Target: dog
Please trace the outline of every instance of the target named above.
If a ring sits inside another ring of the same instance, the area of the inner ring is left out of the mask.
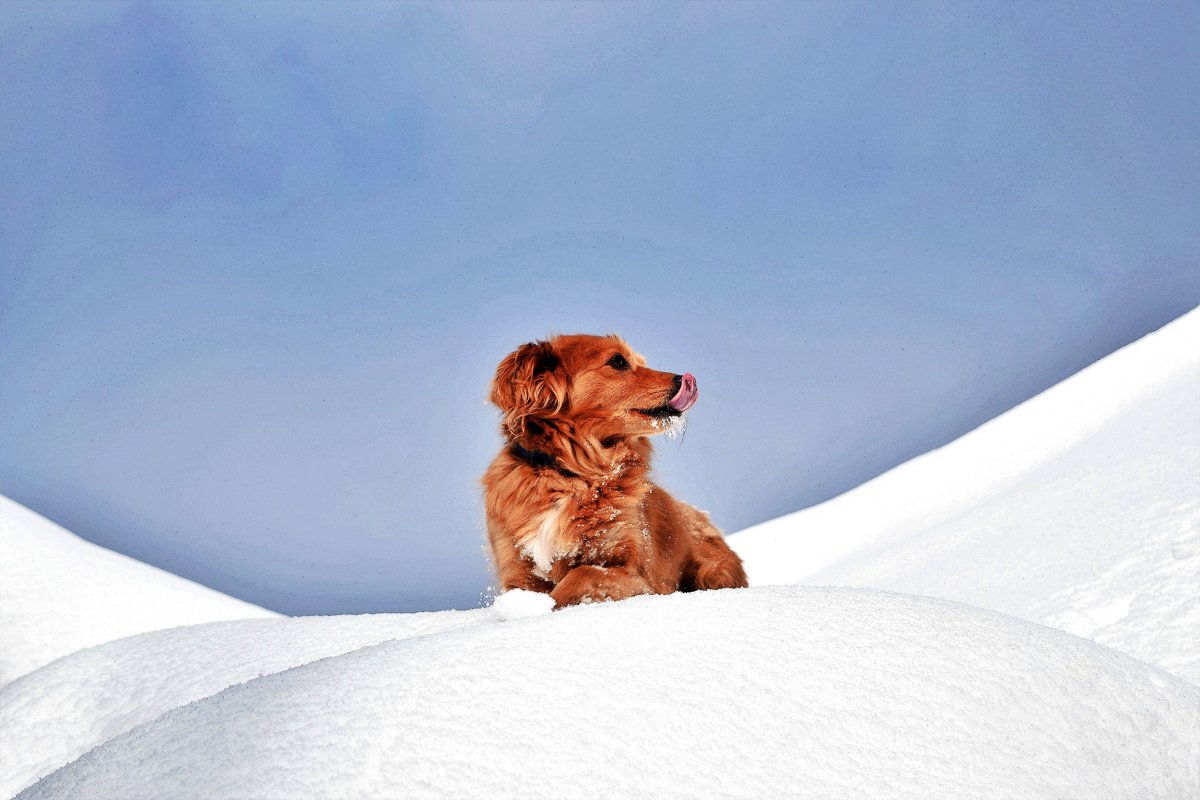
[[[695,376],[654,370],[618,336],[562,335],[524,344],[501,361],[490,387],[490,401],[502,411],[501,431],[506,444],[482,477],[489,544],[500,587],[549,593],[558,608],[583,603],[619,600],[641,594],[747,587],[742,563],[704,512],[677,500],[649,479],[653,435],[675,430],[699,396]]]

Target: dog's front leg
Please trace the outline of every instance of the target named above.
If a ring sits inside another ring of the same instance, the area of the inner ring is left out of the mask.
[[[608,567],[589,565],[581,565],[573,568],[562,578],[550,593],[555,601],[555,608],[584,603],[619,600],[636,595],[652,593],[652,588],[641,576],[632,572],[626,567]]]

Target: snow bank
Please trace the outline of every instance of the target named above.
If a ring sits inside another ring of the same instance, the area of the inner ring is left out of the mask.
[[[827,503],[731,535],[730,544],[743,556],[753,584],[801,583],[861,586],[943,597],[1000,611],[1089,637],[1200,683],[1200,438],[1200,313],[1199,309],[1118,352],[945,447],[914,460]]]
[[[133,636],[73,653],[22,677],[0,689],[0,797],[7,798],[94,747],[173,708],[207,697],[235,684],[385,640],[410,638],[481,623],[496,618],[490,609],[470,611],[242,620],[181,627]]]
[[[383,643],[253,680],[172,711],[107,742],[20,794],[21,798],[626,797],[879,797],[1181,798],[1194,792],[1200,777],[1200,689],[1092,642],[993,613],[941,601],[857,590],[774,587],[640,598]]]
[[[730,537],[759,589],[640,598],[548,614],[549,597],[508,592],[491,609],[411,615],[239,620],[174,628],[185,623],[275,615],[84,542],[7,499],[0,502],[0,796],[23,789],[22,798],[228,797],[603,796],[1174,798],[1200,795],[1200,689],[1177,676],[1200,678],[1200,313],[1196,311],[969,434],[832,501]],[[957,603],[876,591],[763,585],[795,582],[855,585],[946,597],[1059,628],[1055,630]]]
[[[0,685],[70,652],[133,634],[181,625],[231,619],[278,616],[271,612],[90,543],[7,498],[0,496],[0,629],[3,639],[0,649]]]

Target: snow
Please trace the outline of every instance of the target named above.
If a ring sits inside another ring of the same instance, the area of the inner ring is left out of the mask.
[[[1200,796],[1200,450],[1200,311],[1195,311],[962,438],[831,501],[729,537],[748,565],[752,589],[637,598],[552,612],[546,595],[513,590],[477,611],[340,617],[241,619],[269,613],[88,544],[8,500],[0,499],[0,613],[6,685],[0,686],[0,795],[28,798],[231,797],[845,797],[1176,798]]]
[[[680,438],[684,436],[686,432],[688,423],[688,414],[684,413],[677,416],[660,419],[653,419],[652,424],[655,429],[662,427],[662,432],[667,438],[672,439]]]
[[[502,620],[510,620],[546,614],[552,611],[554,604],[553,600],[548,594],[519,589],[513,589],[498,595],[491,607],[494,613]]]
[[[387,640],[400,640],[488,622],[550,613],[554,602],[548,595],[515,589],[498,596],[491,608],[465,611],[242,620],[190,626],[146,633],[75,652],[0,689],[0,797],[8,797],[96,746],[171,709],[214,694],[227,687],[282,670]]]
[[[0,686],[49,662],[80,649],[145,631],[218,620],[277,616],[274,612],[252,605],[141,562],[89,543],[6,497],[0,496],[0,631],[3,637],[0,649]]]
[[[868,587],[937,596],[995,610],[1085,636],[1200,683],[1200,309],[1112,355],[947,446],[905,464],[831,501],[730,536],[730,544],[744,558],[752,585],[795,583]]]
[[[243,683],[169,712],[101,745],[18,796],[28,798],[634,797],[767,796],[916,798],[976,796],[1083,798],[1184,798],[1199,782],[1200,690],[1179,679],[1087,640],[989,612],[943,601],[860,590],[801,587],[771,588],[646,597],[382,643]]]
[[[472,611],[240,620],[181,627],[137,635],[73,653],[0,688],[0,797],[6,798],[105,741],[153,719],[168,710],[214,694],[227,687],[302,664],[383,641],[425,636],[495,618],[490,609]]]

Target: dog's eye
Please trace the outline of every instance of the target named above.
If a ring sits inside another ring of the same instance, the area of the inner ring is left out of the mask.
[[[630,366],[624,356],[618,353],[614,355],[608,360],[607,365],[618,370],[627,370]]]

